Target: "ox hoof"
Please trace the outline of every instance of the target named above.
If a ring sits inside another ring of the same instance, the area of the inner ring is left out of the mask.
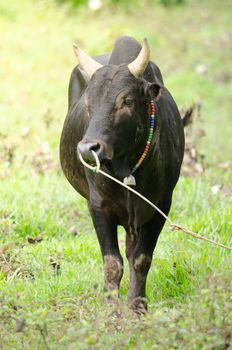
[[[119,300],[119,296],[118,291],[117,289],[109,291],[106,290],[106,287],[104,290],[105,297],[108,303],[111,304],[118,304]]]
[[[131,301],[129,302],[129,306],[132,311],[136,314],[140,316],[144,315],[146,314],[148,310],[147,305],[147,299],[142,297],[136,297]]]
[[[115,291],[106,292],[105,294],[106,294],[107,301],[110,305],[111,304],[117,305],[119,302],[119,298],[118,291],[115,290]]]

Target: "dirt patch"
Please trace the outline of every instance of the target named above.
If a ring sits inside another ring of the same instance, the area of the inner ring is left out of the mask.
[[[13,251],[9,251],[14,248],[13,244],[12,247],[7,251],[3,252],[5,253],[0,253],[0,270],[3,275],[4,275],[5,279],[10,280],[14,279],[15,277],[20,278],[27,278],[34,279],[34,275],[33,273],[28,266],[24,265],[17,257],[15,253]]]
[[[205,161],[204,163],[205,156],[197,148],[198,143],[199,145],[199,140],[204,137],[205,133],[200,122],[201,103],[196,103],[185,111],[181,111],[182,118],[185,129],[185,150],[183,162],[181,171],[183,175],[188,176],[192,176],[203,173],[205,169]]]

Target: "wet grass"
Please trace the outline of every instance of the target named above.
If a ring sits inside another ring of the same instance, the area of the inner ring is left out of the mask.
[[[72,50],[72,42],[77,41],[93,55],[110,50],[116,37],[126,33],[140,40],[146,35],[151,43],[152,56],[159,65],[164,74],[166,83],[178,102],[179,106],[187,106],[194,101],[201,103],[201,126],[206,134],[196,145],[205,156],[206,170],[202,176],[181,177],[175,192],[170,219],[213,239],[231,246],[232,217],[231,188],[231,146],[231,55],[230,4],[227,0],[206,2],[190,1],[181,6],[165,8],[153,2],[149,5],[145,2],[137,8],[104,7],[98,13],[90,13],[85,8],[73,9],[50,2],[14,1],[7,3],[0,0],[0,55],[2,66],[0,73],[0,107],[1,137],[0,156],[1,162],[0,175],[0,348],[7,349],[229,349],[231,345],[231,256],[229,252],[170,230],[167,224],[159,239],[148,281],[149,315],[140,321],[126,307],[126,297],[129,283],[127,266],[124,254],[125,272],[121,287],[121,301],[118,306],[108,305],[103,292],[103,276],[100,252],[91,221],[84,200],[74,192],[63,176],[59,167],[58,152],[59,137],[67,107],[67,89],[70,72],[76,62]],[[120,248],[124,252],[124,231],[120,229]]]

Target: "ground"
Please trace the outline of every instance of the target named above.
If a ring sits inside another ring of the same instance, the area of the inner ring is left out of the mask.
[[[1,62],[0,79],[0,160],[0,349],[9,349],[212,349],[219,350],[232,348],[231,253],[227,251],[170,230],[167,223],[158,242],[148,280],[148,298],[149,314],[140,320],[127,310],[126,297],[129,281],[127,264],[121,287],[121,303],[117,306],[107,304],[103,291],[103,273],[100,251],[84,199],[77,195],[65,179],[60,169],[58,154],[59,139],[67,107],[67,93],[69,76],[76,63],[71,44],[76,41],[91,55],[110,51],[116,38],[123,34],[132,35],[140,41],[146,36],[150,42],[152,59],[158,64],[164,74],[165,84],[171,91],[179,106],[185,108],[194,102],[201,106],[198,121],[187,131],[197,151],[204,156],[204,169],[194,175],[181,177],[175,192],[170,218],[175,221],[207,237],[231,246],[232,216],[231,185],[232,181],[231,164],[232,133],[231,116],[232,109],[231,96],[232,91],[231,54],[232,50],[231,1],[185,1],[182,5],[166,7],[154,0],[141,2],[138,6],[119,4],[104,6],[95,13],[85,8],[72,8],[53,1],[0,1],[0,58]],[[120,229],[120,247],[124,253],[124,232]]]

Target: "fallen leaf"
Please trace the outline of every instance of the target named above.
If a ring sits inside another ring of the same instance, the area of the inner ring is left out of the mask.
[[[203,75],[207,70],[207,66],[204,64],[198,64],[195,69],[196,73],[200,75]]]
[[[59,275],[60,273],[60,260],[58,259],[52,259],[50,260],[50,264],[53,268],[54,272],[55,275]]]
[[[28,243],[33,244],[40,243],[43,239],[41,235],[39,235],[35,238],[28,237]]]
[[[78,230],[77,230],[76,226],[71,226],[69,229],[70,234],[72,234],[74,236],[78,236],[79,234]]]
[[[37,243],[36,242],[35,239],[28,237],[27,241],[28,239],[28,243],[33,244]]]
[[[202,174],[204,172],[204,168],[202,164],[200,163],[196,163],[195,166],[196,172],[200,174]]]
[[[222,169],[228,169],[230,166],[231,165],[230,162],[224,162],[226,163],[222,163],[218,164],[218,167]]]
[[[17,332],[21,332],[23,329],[25,325],[25,319],[21,318],[17,320],[15,330]]]
[[[222,197],[225,197],[232,194],[232,192],[230,188],[226,186],[223,186],[221,190],[221,193]]]
[[[213,193],[214,195],[218,193],[221,187],[221,185],[219,184],[215,184],[217,185],[213,185],[211,188],[212,195]]]
[[[26,138],[29,134],[31,130],[29,127],[26,127],[22,129],[21,132],[21,136],[24,138]]]
[[[15,243],[13,242],[11,243],[10,243],[0,246],[0,254],[4,254],[8,251],[14,248],[15,247]]]
[[[33,157],[33,166],[34,170],[38,173],[45,174],[46,172],[47,171],[51,169],[52,165],[52,159],[50,151],[49,143],[47,141],[43,141],[45,142],[42,142],[36,151]]]

